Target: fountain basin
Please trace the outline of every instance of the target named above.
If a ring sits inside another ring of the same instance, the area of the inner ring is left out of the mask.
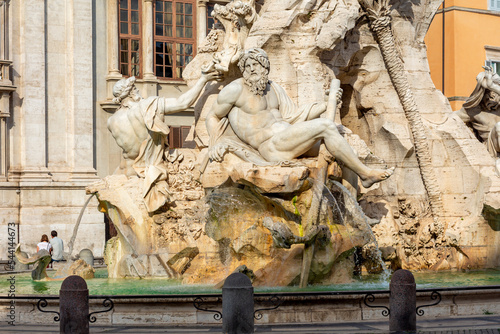
[[[114,308],[110,312],[98,314],[96,324],[127,325],[131,324],[156,325],[220,324],[211,313],[197,310],[192,303],[197,296],[205,296],[204,308],[221,311],[222,307],[220,300],[221,291],[205,285],[180,285],[178,281],[159,279],[107,279],[104,270],[100,269],[96,273],[97,278],[87,281],[90,294],[90,312],[106,310],[102,303],[107,295],[114,301]],[[259,288],[255,289],[255,309],[270,307],[269,298],[276,294],[283,302],[279,309],[262,312],[262,319],[256,320],[256,324],[305,323],[324,323],[340,321],[354,321],[384,319],[381,309],[372,308],[368,305],[389,306],[388,282],[379,282],[377,275],[366,275],[356,282],[331,286],[316,286],[303,289],[295,287]],[[500,314],[500,270],[484,270],[486,271],[419,273],[414,274],[418,290],[426,289],[417,293],[417,306],[434,303],[430,297],[432,289],[441,289],[442,300],[438,305],[424,308],[425,317],[444,317]],[[62,281],[35,282],[31,281],[28,273],[16,274],[16,314],[18,323],[29,324],[53,324],[53,314],[40,312],[36,305],[41,298],[47,298],[48,304],[43,311],[58,311],[58,292]],[[0,298],[1,316],[7,316],[7,307],[11,301],[7,294],[7,285],[1,279],[0,290],[2,294]],[[373,293],[376,299],[367,305],[363,303],[367,293]],[[458,285],[477,286],[473,288],[449,288]]]
[[[222,290],[216,288],[212,285],[190,284],[182,284],[180,280],[156,278],[146,279],[123,279],[108,278],[106,268],[96,269],[95,278],[87,280],[89,295],[159,295],[220,294]],[[500,270],[477,270],[464,272],[458,271],[420,272],[413,273],[417,284],[417,289],[444,288],[470,286],[485,286],[500,285]],[[363,275],[349,283],[330,285],[316,285],[302,289],[296,286],[280,287],[255,287],[255,293],[288,293],[338,291],[389,290],[389,281],[381,280],[380,275],[370,274],[372,275]],[[32,281],[29,272],[13,274],[16,279],[16,295],[58,295],[62,281]],[[6,279],[0,279],[0,296],[7,296],[10,284]],[[48,271],[48,276],[54,278],[55,271]],[[8,273],[0,275],[8,278],[12,273]]]
[[[256,320],[256,324],[326,323],[352,321],[374,320],[389,319],[382,315],[382,310],[378,308],[371,308],[363,302],[367,291],[358,293],[354,292],[338,295],[320,294],[296,295],[286,294],[280,297],[282,304],[278,309],[267,311],[262,311],[262,319]],[[222,324],[213,318],[214,313],[198,310],[192,305],[196,295],[171,296],[121,296],[111,297],[115,307],[109,312],[97,314],[97,325],[171,325]],[[477,290],[467,291],[441,291],[442,300],[438,305],[425,308],[424,318],[443,317],[447,318],[465,316],[500,314],[500,285],[492,289],[481,288]],[[39,299],[47,296],[40,295],[23,297],[16,300],[16,313],[18,324],[54,324],[53,318],[54,314],[40,312],[36,306]],[[222,305],[217,295],[209,295],[205,300],[204,308],[221,311]],[[255,309],[267,308],[270,306],[269,299],[272,294],[255,294]],[[104,296],[92,296],[90,300],[90,312],[102,311],[106,309],[103,305]],[[389,306],[389,291],[380,291],[372,304],[378,306]],[[430,291],[417,292],[417,306],[431,304]],[[58,299],[51,299],[44,311],[59,311]],[[0,300],[1,316],[7,316],[6,310],[10,301],[4,297]]]

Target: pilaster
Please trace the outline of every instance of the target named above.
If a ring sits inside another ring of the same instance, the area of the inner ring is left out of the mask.
[[[142,18],[143,22],[142,27],[142,46],[143,68],[143,88],[142,92],[143,96],[153,96],[157,95],[158,89],[157,90],[158,80],[154,73],[154,52],[153,48],[154,44],[153,35],[153,28],[154,24],[153,19],[154,15],[153,10],[153,4],[152,0],[144,0],[142,10]]]
[[[9,54],[8,50],[6,48],[8,45],[9,30],[8,23],[8,11],[9,3],[2,1],[0,3],[0,182],[7,181],[7,174],[9,163],[9,151],[8,128],[7,124],[10,116],[10,95],[15,90],[10,77],[10,73],[12,61],[8,60]]]
[[[116,82],[122,78],[119,69],[119,45],[118,22],[118,0],[107,0],[108,8],[107,35],[108,39],[107,43],[108,47],[108,74],[106,78],[107,84],[107,96],[111,98],[113,97],[112,92],[113,87]]]
[[[207,34],[207,1],[203,0],[199,0],[198,3],[197,14],[198,12],[197,33],[197,45],[201,45]]]
[[[50,181],[50,177],[46,167],[47,159],[46,94],[45,34],[46,30],[45,2],[36,0],[25,0],[17,2],[13,8],[10,23],[12,54],[14,72],[13,83],[18,86],[17,94],[13,94],[12,102],[13,106],[13,115],[9,121],[15,124],[9,134],[11,140],[9,149],[11,158],[9,170],[9,179],[13,181]]]
[[[67,21],[68,32],[67,45],[67,55],[68,73],[72,73],[71,83],[72,91],[68,91],[67,99],[71,104],[71,118],[69,140],[72,160],[71,164],[72,172],[71,179],[74,181],[92,179],[96,179],[96,171],[94,167],[94,143],[92,86],[93,82],[92,74],[93,70],[92,39],[92,2],[85,0],[65,0],[68,4]]]

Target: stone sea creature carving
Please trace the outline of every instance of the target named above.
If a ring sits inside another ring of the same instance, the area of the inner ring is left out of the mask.
[[[51,256],[49,252],[45,250],[41,250],[31,257],[25,257],[21,251],[21,244],[18,244],[15,251],[15,255],[19,262],[25,264],[32,264],[36,265],[31,274],[33,280],[61,280],[70,275],[77,275],[85,279],[94,278],[95,269],[84,261],[80,259],[73,262],[68,262],[62,267],[58,269],[55,275],[56,278],[50,278],[46,273],[47,266],[51,261]]]
[[[61,279],[71,275],[76,275],[86,279],[94,278],[95,270],[94,268],[82,259],[78,259],[77,261],[65,263],[67,264],[56,271],[55,276],[59,279]]]
[[[477,84],[475,88],[460,110],[454,112],[460,119],[471,126],[477,134],[480,140],[486,144],[488,151],[496,160],[496,171],[500,176],[500,81],[500,76],[494,72],[490,67],[484,67],[484,71],[478,74],[477,79]]]
[[[293,234],[289,227],[285,224],[279,221],[275,221],[269,217],[265,217],[263,220],[263,226],[269,230],[273,239],[273,243],[275,247],[280,248],[284,248],[288,249],[294,244],[306,244],[314,241],[317,236],[321,233],[329,238],[330,231],[326,226],[322,225],[314,226],[312,231],[310,231],[307,235],[302,237]]]
[[[414,141],[414,145],[423,183],[430,201],[431,210],[435,220],[438,222],[443,215],[443,206],[441,196],[441,191],[435,174],[428,142],[427,141],[425,128],[424,126],[405,72],[404,65],[397,48],[391,27],[391,21],[389,0],[359,0],[359,3],[366,12],[370,22],[370,28],[374,32],[382,54],[383,59],[390,77],[404,110]],[[442,223],[439,223],[440,229],[443,229]]]
[[[21,244],[18,244],[15,251],[15,255],[19,262],[23,264],[34,264],[36,265],[31,274],[33,280],[41,280],[47,278],[48,276],[46,272],[47,265],[51,262],[51,257],[50,253],[46,250],[41,250],[31,257],[28,258],[23,255],[21,251]]]
[[[165,160],[169,127],[164,121],[164,115],[185,110],[193,104],[199,96],[203,88],[208,81],[221,78],[216,71],[204,72],[193,87],[177,98],[166,98],[154,96],[143,99],[135,85],[135,77],[119,80],[113,88],[114,102],[120,104],[120,108],[108,119],[108,127],[123,153],[123,159],[115,174],[124,174],[128,176],[139,176],[144,180],[143,191],[144,202],[149,212],[154,212],[168,201],[170,194],[167,181],[168,171],[165,165]]]
[[[224,28],[222,27],[218,28],[214,27],[206,37],[201,44],[198,49],[198,53],[208,53],[217,52],[217,51],[222,44],[224,35],[224,31],[220,29]]]
[[[218,71],[225,73],[229,72],[229,66],[237,62],[244,48],[244,44],[251,28],[257,17],[257,13],[255,9],[255,0],[234,0],[226,5],[215,4],[212,16],[222,24],[225,32],[222,50],[214,54],[212,63],[208,66],[206,70],[214,68]],[[215,46],[218,36],[214,33],[210,38]]]

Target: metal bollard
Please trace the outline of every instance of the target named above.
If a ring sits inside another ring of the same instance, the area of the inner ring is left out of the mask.
[[[85,280],[79,276],[73,275],[66,278],[62,283],[59,296],[60,302],[60,333],[70,334],[89,334],[89,322],[88,318],[89,314],[89,292]]]
[[[241,273],[233,273],[227,277],[222,288],[222,295],[223,333],[234,334],[239,334],[254,333],[254,293],[251,281],[247,276]]]
[[[393,275],[390,284],[390,307],[389,330],[392,332],[398,332],[402,331],[409,332],[416,331],[416,286],[414,278],[411,271],[399,269]]]

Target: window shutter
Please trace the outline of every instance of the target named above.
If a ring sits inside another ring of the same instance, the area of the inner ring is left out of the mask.
[[[185,148],[190,148],[192,149],[196,147],[196,145],[194,141],[186,141],[186,139],[190,131],[191,127],[189,126],[182,126],[181,129],[182,143],[182,147]]]

